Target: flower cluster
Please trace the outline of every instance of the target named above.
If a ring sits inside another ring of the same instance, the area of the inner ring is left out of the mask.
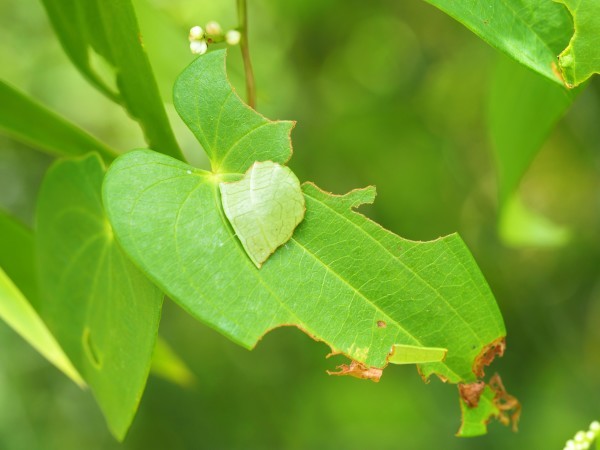
[[[585,450],[589,449],[596,439],[600,438],[600,422],[596,421],[591,423],[588,431],[578,431],[573,439],[571,439],[565,444],[564,450]]]
[[[199,26],[195,26],[190,29],[189,37],[190,45],[190,49],[192,53],[201,55],[207,52],[208,44],[214,43],[225,42],[230,45],[237,45],[241,39],[241,33],[235,29],[230,30],[224,33],[219,23],[212,21],[205,25],[204,29]]]

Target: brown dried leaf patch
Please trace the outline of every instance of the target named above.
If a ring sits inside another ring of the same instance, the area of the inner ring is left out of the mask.
[[[503,356],[506,347],[505,338],[501,337],[493,341],[489,344],[484,347],[480,353],[475,359],[472,370],[477,377],[477,378],[481,378],[485,375],[484,371],[484,367],[488,366],[492,363],[496,356]]]
[[[459,394],[469,408],[474,408],[478,406],[480,398],[485,388],[486,384],[482,380],[477,382],[469,383],[467,384],[463,383],[459,383],[458,386]]]
[[[506,390],[500,376],[496,373],[491,378],[489,382],[490,388],[495,392],[494,403],[499,410],[499,413],[497,417],[500,422],[506,426],[512,424],[512,428],[515,433],[518,429],[518,424],[521,413],[521,405],[517,398],[509,394]]]
[[[359,362],[352,360],[349,365],[344,364],[337,366],[338,372],[331,371],[327,371],[328,375],[343,376],[350,376],[361,379],[368,379],[374,382],[379,382],[383,372],[383,369],[379,368],[371,367],[365,365]]]

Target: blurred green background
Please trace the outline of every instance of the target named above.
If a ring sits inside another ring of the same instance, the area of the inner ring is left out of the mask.
[[[89,392],[81,391],[0,322],[0,450],[157,449],[557,449],[578,430],[600,416],[600,82],[593,80],[550,136],[522,182],[520,192],[526,206],[570,230],[571,239],[562,247],[508,247],[497,235],[498,212],[495,168],[486,126],[486,96],[499,54],[456,22],[421,0],[364,2],[353,0],[249,0],[251,50],[258,86],[258,110],[270,117],[299,121],[293,133],[295,153],[290,164],[302,180],[311,180],[335,194],[374,183],[378,187],[378,201],[363,212],[406,239],[429,240],[458,230],[474,254],[500,305],[508,328],[507,353],[488,370],[500,372],[508,390],[523,402],[523,414],[518,434],[493,422],[486,437],[455,439],[460,417],[456,388],[436,380],[424,385],[413,366],[387,368],[380,384],[324,374],[342,360],[324,359],[329,350],[293,328],[273,331],[251,353],[236,346],[167,301],[160,332],[195,373],[195,384],[186,389],[152,376],[131,430],[123,445],[113,441]],[[137,125],[119,108],[89,86],[69,62],[53,34],[40,2],[33,0],[1,0],[0,5],[0,76],[121,151],[145,146]],[[217,19],[225,28],[236,27],[235,1],[135,0],[142,32],[164,99],[168,101],[175,76],[192,60],[186,36],[191,26]],[[9,139],[0,136],[0,206],[32,226],[37,189],[51,158]],[[206,159],[169,104],[169,114],[183,149],[193,163],[206,167]],[[238,48],[230,49],[229,68],[232,81],[243,94],[243,71]]]

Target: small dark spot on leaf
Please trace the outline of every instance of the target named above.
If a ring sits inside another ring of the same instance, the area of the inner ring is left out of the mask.
[[[386,322],[382,320],[378,320],[380,321],[377,321],[377,327],[380,328],[386,328],[387,326]]]

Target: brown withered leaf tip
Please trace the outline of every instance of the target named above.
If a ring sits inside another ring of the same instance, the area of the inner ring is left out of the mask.
[[[495,392],[494,403],[499,410],[498,420],[506,426],[512,423],[512,428],[515,433],[518,429],[518,424],[521,412],[521,405],[517,398],[507,393],[500,376],[496,373],[491,378],[489,382],[489,386]]]
[[[458,386],[459,394],[469,408],[474,408],[478,406],[480,398],[484,390],[486,385],[482,380],[478,382],[468,383],[469,384],[459,383]]]
[[[350,376],[355,377],[361,379],[368,379],[374,382],[379,382],[382,375],[383,369],[376,368],[367,366],[359,362],[355,361],[351,361],[349,365],[344,364],[337,367],[338,371],[337,372],[331,371],[327,371],[328,375],[343,376]]]
[[[485,375],[484,371],[484,367],[488,366],[492,363],[496,356],[503,356],[506,346],[504,337],[501,337],[484,347],[480,353],[475,359],[472,370],[475,375],[479,378],[481,378]]]

